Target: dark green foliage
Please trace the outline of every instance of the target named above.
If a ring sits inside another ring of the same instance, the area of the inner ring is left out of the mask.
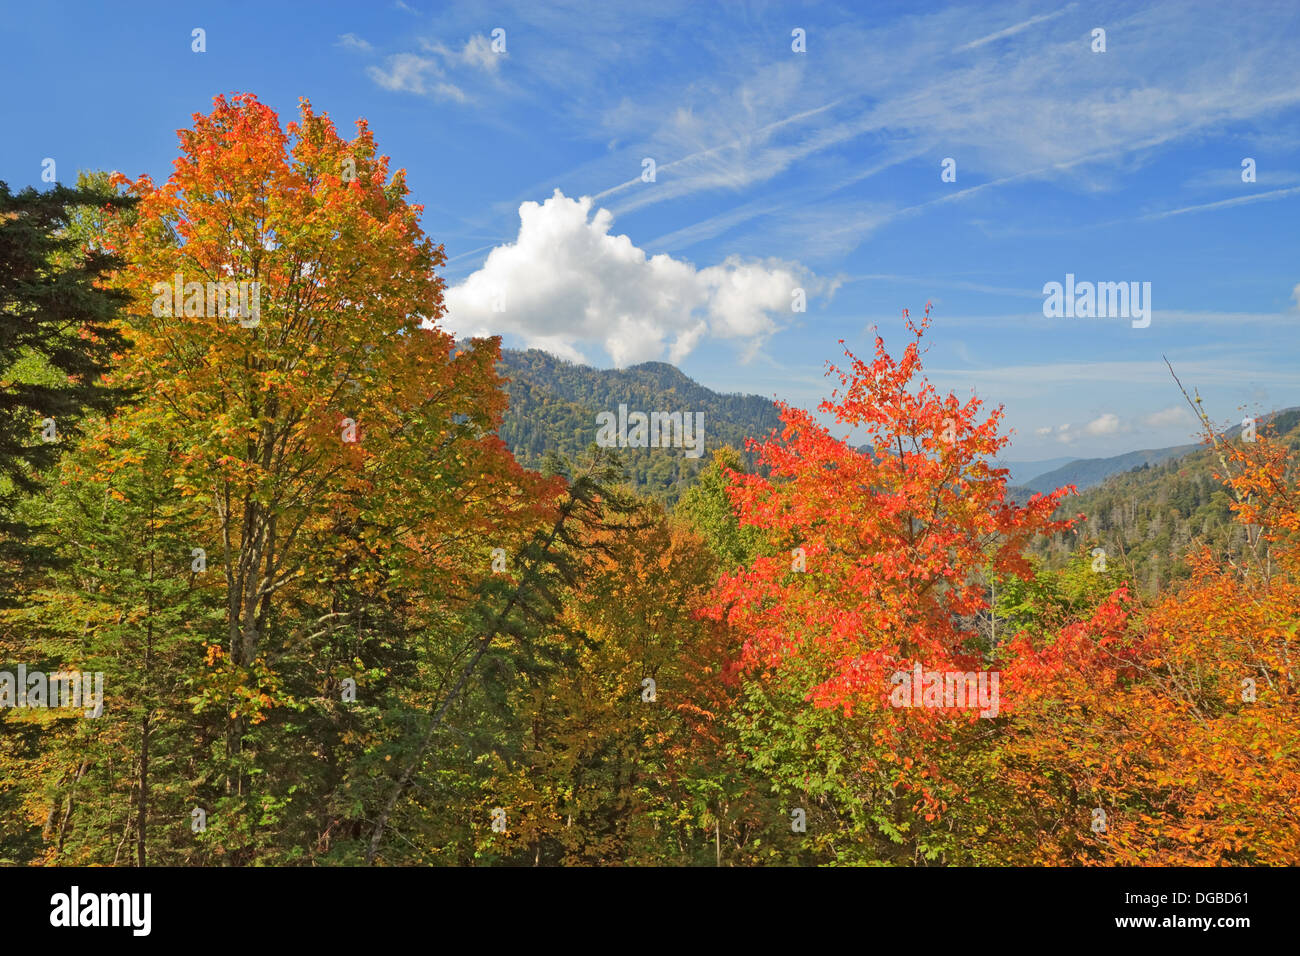
[[[1250,547],[1245,528],[1233,520],[1230,494],[1214,474],[1222,470],[1212,449],[1206,448],[1154,465],[1143,463],[1065,501],[1057,516],[1083,514],[1087,517],[1077,525],[1077,534],[1059,535],[1037,541],[1035,551],[1049,569],[1063,568],[1078,552],[1104,547],[1110,564],[1126,570],[1141,593],[1151,596],[1189,575],[1184,559],[1190,548],[1204,543],[1223,561],[1242,561]],[[1267,427],[1284,437],[1293,450],[1300,447],[1300,409],[1289,409],[1267,418]],[[1233,441],[1241,432],[1239,424],[1223,434]]]
[[[86,414],[111,410],[125,398],[121,391],[103,387],[99,380],[126,345],[112,325],[123,300],[121,294],[96,287],[117,262],[94,241],[100,226],[100,209],[129,207],[135,201],[117,196],[103,174],[82,174],[75,189],[58,185],[42,193],[30,187],[15,195],[0,181],[0,607],[13,590],[11,569],[21,562],[31,567],[47,564],[52,556],[28,544],[32,530],[13,515],[16,498],[34,491],[39,473],[50,467],[79,431],[78,424]],[[53,420],[54,442],[43,438],[42,421]]]
[[[121,401],[121,394],[102,387],[97,380],[109,367],[112,355],[126,345],[111,325],[124,299],[120,293],[94,287],[114,265],[114,259],[99,247],[82,248],[87,237],[74,228],[83,207],[123,206],[129,203],[90,179],[76,189],[60,186],[41,193],[30,187],[15,195],[0,181],[0,358],[0,474],[19,488],[30,487],[31,469],[47,468],[58,455],[58,444],[40,440],[38,421],[53,417],[59,436],[76,435],[76,422],[89,411],[108,411]]]
[[[723,395],[700,386],[671,365],[654,361],[619,370],[598,370],[565,361],[538,350],[503,350],[499,369],[509,380],[510,408],[498,433],[519,461],[529,467],[539,467],[548,452],[555,451],[576,461],[597,438],[596,413],[607,411],[617,413],[620,403],[632,411],[702,412],[704,416],[704,455],[689,459],[682,448],[620,449],[632,488],[670,504],[676,501],[711,458],[712,451],[725,445],[744,450],[746,438],[763,438],[780,423],[771,400],[752,395]],[[753,467],[752,457],[746,452],[743,456],[747,467]]]

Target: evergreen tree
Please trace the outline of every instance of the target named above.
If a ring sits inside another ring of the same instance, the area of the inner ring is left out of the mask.
[[[125,295],[99,286],[118,261],[96,238],[97,210],[129,208],[136,200],[117,196],[104,174],[81,175],[76,189],[58,185],[42,193],[29,187],[16,194],[0,181],[0,606],[15,604],[17,562],[40,567],[50,557],[28,546],[31,529],[15,518],[12,509],[17,498],[33,490],[69,440],[79,434],[79,422],[88,413],[109,411],[123,400],[123,391],[105,387],[99,380],[126,345],[114,324]]]

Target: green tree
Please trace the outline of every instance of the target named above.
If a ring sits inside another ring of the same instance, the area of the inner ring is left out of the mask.
[[[83,416],[112,409],[124,399],[122,390],[106,387],[101,379],[125,345],[114,324],[126,296],[102,287],[102,281],[118,262],[94,237],[104,208],[126,211],[135,201],[116,194],[103,174],[82,174],[75,189],[59,185],[41,193],[30,186],[16,194],[0,181],[0,605],[16,603],[18,562],[34,567],[49,561],[49,555],[30,548],[30,529],[13,516],[15,499],[34,490],[41,476],[79,433]]]
[[[743,474],[747,472],[742,455],[729,445],[715,450],[711,461],[700,473],[698,479],[684,494],[673,510],[673,516],[688,525],[704,538],[725,570],[749,564],[757,552],[762,537],[758,528],[741,526],[735,507],[727,492],[728,476],[733,473]]]

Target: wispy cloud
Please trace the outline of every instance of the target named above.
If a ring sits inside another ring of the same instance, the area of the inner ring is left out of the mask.
[[[974,283],[941,276],[924,276],[889,274],[865,274],[840,277],[841,284],[868,281],[896,282],[936,288],[947,287],[998,295],[1027,298],[1042,299],[1042,292],[1034,290],[1021,288],[994,286],[982,283]]]
[[[1107,54],[1092,54],[1087,32],[1098,14],[1071,8],[1030,18],[970,42],[953,43],[987,15],[985,8],[958,8],[869,27],[839,26],[834,49],[818,55],[815,71],[782,61],[757,64],[725,88],[697,81],[687,90],[669,88],[657,102],[621,100],[602,133],[628,145],[616,158],[636,173],[593,195],[621,200],[614,208],[619,214],[705,192],[737,192],[771,182],[794,166],[860,144],[868,165],[874,165],[875,140],[887,140],[891,153],[931,154],[936,165],[941,155],[957,156],[962,176],[983,175],[985,183],[895,211],[898,218],[1026,180],[1050,177],[1081,190],[1104,187],[1105,180],[1079,173],[1082,167],[1123,163],[1129,173],[1167,145],[1235,124],[1249,124],[1300,102],[1300,71],[1292,64],[1285,35],[1271,35],[1263,22],[1214,43],[1198,42],[1199,27],[1174,5],[1163,5],[1132,15],[1105,18],[1112,35],[1124,43]],[[951,60],[944,51],[980,48],[997,40],[1004,42],[997,56]],[[889,50],[891,69],[883,74],[868,68],[860,50]],[[641,155],[657,158],[659,179],[650,185],[639,179]],[[804,110],[788,106],[820,99],[822,104]],[[769,203],[776,206],[783,190],[768,190]],[[1151,61],[1164,64],[1155,78],[1146,67]],[[853,97],[831,95],[846,88],[861,91]],[[1188,42],[1198,47],[1197,56],[1184,55]],[[720,212],[719,224],[737,222]]]
[[[933,378],[970,380],[979,383],[994,383],[1010,391],[1009,386],[1048,386],[1069,383],[1091,385],[1103,383],[1122,383],[1130,385],[1141,382],[1172,386],[1167,368],[1159,358],[1125,361],[1075,362],[1066,361],[1037,364],[1011,365],[979,369],[927,369],[926,374]],[[1175,362],[1180,378],[1187,382],[1239,385],[1247,380],[1295,388],[1295,372],[1288,368],[1262,368],[1245,360],[1204,360]]]
[[[421,39],[416,42],[420,52],[403,52],[388,56],[383,66],[370,66],[366,73],[382,88],[396,92],[404,92],[464,103],[474,99],[464,88],[467,80],[471,83],[485,79],[500,88],[499,75],[502,61],[509,55],[505,46],[494,48],[494,41],[482,33],[473,33],[461,44],[452,47],[438,40]],[[369,51],[373,47],[351,33],[341,38],[341,45]]]
[[[1142,221],[1163,219],[1179,215],[1233,207],[1257,202],[1277,200],[1300,193],[1300,186],[1259,193],[1253,193],[1209,203],[1194,205],[1150,214],[1140,217]]]
[[[346,33],[339,36],[336,45],[344,48],[357,50],[363,52],[371,52],[374,48],[369,42],[353,33]]]
[[[444,73],[436,61],[431,58],[408,53],[401,53],[388,56],[383,67],[373,66],[367,67],[367,74],[379,85],[385,89],[396,92],[407,92],[419,95],[430,95],[463,103],[469,98],[458,86],[443,79]]]
[[[1187,189],[1199,191],[1217,189],[1242,188],[1241,169],[1236,167],[1229,167],[1201,171],[1187,178],[1182,185]],[[1266,166],[1256,171],[1256,185],[1278,188],[1300,182],[1300,171],[1274,168]]]
[[[619,216],[708,194],[716,206],[694,223],[676,224],[652,243],[659,248],[682,248],[729,232],[740,236],[775,227],[800,255],[842,253],[885,225],[1044,179],[1076,192],[1110,190],[1173,144],[1231,128],[1248,134],[1280,111],[1300,104],[1300,73],[1288,35],[1262,16],[1241,18],[1229,32],[1207,36],[1204,19],[1178,4],[1158,3],[1136,12],[1117,3],[1089,9],[1077,4],[1025,18],[1017,5],[960,6],[861,21],[826,22],[810,31],[807,55],[771,43],[772,24],[757,16],[750,32],[737,35],[735,24],[671,3],[632,18],[584,6],[581,42],[572,33],[573,12],[517,4],[503,20],[530,39],[506,57],[492,52],[480,14],[454,3],[443,30],[477,24],[466,40],[414,37],[411,50],[370,73],[384,88],[465,101],[529,101],[548,110],[548,120],[568,122],[561,134],[594,144],[594,156],[581,167],[539,177],[532,191],[502,198],[501,214],[562,184],[570,195],[587,194]],[[946,155],[958,159],[960,184],[927,201],[906,203],[868,186],[884,169],[907,174],[911,161],[932,164],[937,187],[939,159]],[[1112,41],[1105,55],[1091,52],[1089,29],[1104,21]],[[644,157],[656,160],[656,182],[641,181]],[[664,45],[664,29],[690,35],[686,42]],[[650,84],[613,82],[623,76],[652,77]],[[1158,219],[1199,208],[1189,206],[1150,216]],[[889,70],[879,70],[880,55],[888,55]]]
[[[437,41],[421,41],[421,48],[440,57],[444,66],[451,68],[462,66],[478,69],[488,73],[495,73],[499,68],[503,58],[509,55],[507,49],[500,52],[493,50],[491,40],[481,33],[470,36],[459,50],[454,50]]]
[[[766,124],[756,129],[746,131],[744,135],[732,141],[703,149],[658,165],[656,172],[667,172],[694,166],[706,166],[734,151],[752,148],[756,141],[761,142],[781,130],[810,120],[833,109],[843,102],[842,98],[825,105],[801,111]],[[598,201],[643,183],[642,178],[638,176],[597,193],[593,198]],[[758,173],[754,176],[744,175],[730,183],[734,186],[746,185],[759,176],[767,177],[770,173]],[[795,156],[784,157],[780,167],[784,169]],[[824,148],[826,144],[822,142],[817,148]],[[680,115],[676,118],[680,121],[684,118]]]
[[[1007,28],[988,35],[956,48],[955,53],[977,48],[1000,39],[1014,35],[1040,23],[1054,19],[1065,14],[1074,8],[1075,4],[1071,3],[1063,9],[1053,13],[1036,16]]]

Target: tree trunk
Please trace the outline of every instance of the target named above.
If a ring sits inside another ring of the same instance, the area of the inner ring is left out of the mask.
[[[137,811],[137,844],[138,866],[143,867],[147,866],[146,853],[146,846],[149,780],[148,779],[150,728],[149,717],[147,713],[141,719],[141,741],[138,806]]]

